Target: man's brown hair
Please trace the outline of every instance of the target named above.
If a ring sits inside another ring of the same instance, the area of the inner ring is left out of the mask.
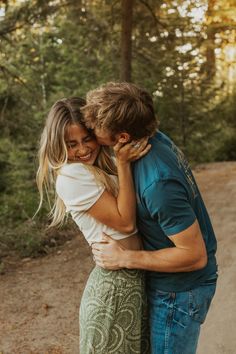
[[[88,92],[86,98],[87,103],[81,110],[84,115],[84,120],[87,127],[94,129],[95,127],[100,128],[107,129],[112,137],[121,132],[125,132],[129,133],[132,139],[139,139],[153,134],[158,126],[154,111],[153,102],[151,95],[143,89],[133,84],[125,82],[120,83],[110,82],[103,85],[98,88]]]

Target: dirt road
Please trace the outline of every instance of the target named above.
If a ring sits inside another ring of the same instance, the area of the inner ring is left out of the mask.
[[[16,269],[0,276],[0,354],[79,354],[78,345],[78,309],[83,288],[89,273],[93,265],[88,246],[80,236],[68,242],[54,254],[35,260],[25,259]],[[226,163],[210,164],[199,167],[194,171],[205,201],[211,216],[218,240],[218,259],[220,274],[217,292],[201,335],[198,354],[236,354],[236,338],[234,327],[236,316],[234,309],[236,294],[235,267],[236,261],[234,256],[236,252],[236,162],[232,163]]]

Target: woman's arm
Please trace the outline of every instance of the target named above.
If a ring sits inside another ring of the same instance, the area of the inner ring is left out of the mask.
[[[102,223],[123,233],[131,233],[135,230],[136,224],[136,200],[134,187],[130,162],[142,157],[149,151],[151,146],[147,144],[147,139],[140,141],[140,145],[137,149],[131,142],[125,145],[119,143],[113,148],[116,156],[118,174],[119,188],[118,196],[116,198],[110,193],[105,190],[98,200],[87,212],[93,217]]]

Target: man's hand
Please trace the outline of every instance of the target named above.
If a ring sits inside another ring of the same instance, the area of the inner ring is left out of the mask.
[[[107,235],[103,233],[101,242],[97,242],[92,244],[92,251],[96,264],[101,267],[110,270],[117,270],[122,268],[120,265],[121,254],[126,249],[122,246],[121,246],[119,242],[113,239]]]

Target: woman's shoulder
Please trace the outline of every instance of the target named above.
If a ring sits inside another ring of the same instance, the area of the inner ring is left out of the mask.
[[[89,171],[84,164],[80,163],[67,163],[61,167],[58,173],[58,176],[62,176],[74,178],[77,178],[82,177],[80,178],[87,177],[91,177],[92,175],[91,171]]]
[[[71,163],[67,163],[63,165],[60,169],[60,171],[65,172],[63,171],[70,172],[80,172],[80,171],[84,172],[86,170],[86,166],[82,163],[77,162],[73,162]]]
[[[62,189],[66,193],[71,192],[73,193],[79,186],[80,192],[84,189],[98,188],[98,183],[94,175],[84,164],[80,163],[67,163],[61,167],[58,173],[56,181],[56,189],[59,194]]]
[[[105,187],[99,184],[96,180],[92,172],[89,171],[86,166],[80,163],[73,163],[69,164],[66,164],[62,166],[58,174],[56,182],[56,190],[58,195],[62,199],[69,210],[78,210],[76,211],[88,210],[104,191]]]

